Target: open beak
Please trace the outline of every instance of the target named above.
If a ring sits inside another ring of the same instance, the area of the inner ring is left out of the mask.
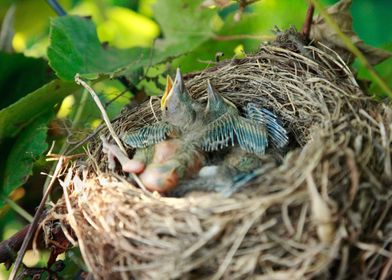
[[[167,103],[170,99],[174,92],[177,92],[177,94],[181,94],[181,91],[184,87],[184,81],[183,83],[181,72],[179,68],[177,68],[176,76],[174,82],[172,80],[170,76],[168,74],[167,78],[167,82],[164,94],[161,99],[161,110],[165,110],[164,109]]]
[[[164,94],[161,99],[161,109],[164,109],[166,102],[166,100],[169,94],[173,87],[173,82],[170,76],[168,75],[167,74],[167,79],[166,86]]]

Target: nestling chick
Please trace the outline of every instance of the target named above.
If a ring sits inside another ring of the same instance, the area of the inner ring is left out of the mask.
[[[134,158],[123,164],[123,171],[139,173],[140,178],[148,190],[164,193],[172,192],[180,183],[180,189],[186,184],[185,179],[199,180],[199,183],[208,177],[208,186],[203,188],[230,194],[255,176],[254,170],[261,166],[258,157],[264,155],[269,139],[278,147],[283,147],[288,141],[286,130],[280,125],[275,115],[267,110],[258,108],[253,104],[249,104],[245,109],[245,116],[241,116],[236,106],[217,92],[207,80],[207,105],[204,106],[192,99],[184,84],[180,70],[178,68],[174,84],[168,76],[165,92],[161,100],[162,121],[144,127],[134,132],[126,133],[123,138],[126,144],[137,149]],[[202,169],[202,167],[208,165],[205,154],[219,151],[227,153],[226,158],[215,168],[210,166]],[[242,157],[242,163],[253,164],[245,171],[240,164],[229,166],[230,159]],[[238,153],[238,148],[230,148],[238,144],[242,152]],[[188,186],[182,192],[192,190]]]

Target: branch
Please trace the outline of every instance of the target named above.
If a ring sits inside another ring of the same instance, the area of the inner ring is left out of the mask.
[[[349,37],[344,34],[335,21],[326,11],[321,3],[317,0],[310,0],[311,2],[318,10],[321,15],[329,25],[338,35],[342,41],[345,45],[347,49],[357,57],[362,65],[368,70],[370,75],[387,95],[392,99],[392,90],[386,83],[379,75],[376,71],[371,65],[363,54],[355,45],[350,39]]]
[[[17,256],[14,266],[9,276],[9,280],[14,280],[17,272],[21,264],[24,255],[31,241],[32,236],[34,235],[37,229],[38,225],[43,213],[45,203],[52,188],[57,178],[58,177],[63,166],[63,157],[60,157],[58,162],[54,173],[48,186],[46,190],[35,214],[32,222],[30,226],[28,226],[27,232],[20,249]]]
[[[313,19],[314,9],[314,5],[310,2],[308,6],[308,7],[304,23],[301,33],[306,41],[308,42],[311,29]]]
[[[5,263],[6,268],[8,269],[11,265],[12,260],[14,259],[24,240],[27,234],[30,225],[26,225],[23,229],[16,233],[8,239],[1,242],[0,245],[0,263]]]

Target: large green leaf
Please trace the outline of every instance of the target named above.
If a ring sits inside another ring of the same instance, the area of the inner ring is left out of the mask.
[[[140,48],[134,48],[126,50],[122,50],[103,45],[99,42],[94,25],[90,19],[74,16],[66,16],[52,19],[50,35],[50,44],[48,51],[49,64],[55,70],[57,75],[61,78],[69,81],[73,80],[76,73],[82,74],[87,74],[93,78],[97,78],[98,74],[111,74],[126,66],[132,62],[142,59],[146,53],[146,49]]]
[[[13,104],[2,110],[0,110],[0,143],[5,138],[13,137],[24,127],[30,123],[39,115],[52,109],[54,105],[58,103],[66,96],[73,93],[74,91],[79,89],[80,87],[74,83],[65,82],[58,80],[54,80],[22,98]]]
[[[136,67],[152,65],[174,58],[186,53],[190,52],[201,45],[214,36],[214,32],[220,29],[223,24],[216,10],[208,9],[204,9],[200,6],[203,0],[186,1],[180,0],[159,0],[154,6],[154,15],[162,30],[163,38],[157,40],[151,53],[151,56],[142,61],[133,65],[127,69],[126,73],[132,72]]]
[[[184,38],[207,38],[212,36],[213,23],[212,18],[217,12],[211,9],[205,9],[200,7],[201,1],[166,0],[159,0],[153,7],[155,17],[161,27],[164,37],[168,40],[178,40]]]
[[[60,78],[66,80],[72,80],[77,72],[87,78],[96,79],[100,74],[112,76],[118,74],[129,74],[141,67],[156,64],[190,51],[213,36],[213,30],[219,27],[219,24],[213,24],[220,21],[216,11],[200,8],[201,0],[185,2],[181,0],[161,0],[156,3],[154,14],[162,29],[164,38],[157,40],[153,49],[140,48],[120,49],[102,45],[97,36],[95,27],[92,21],[83,17],[69,16],[52,19],[50,37],[51,42],[48,51],[49,64]]]
[[[45,60],[26,57],[22,54],[11,54],[0,52],[0,89],[1,87],[0,96],[0,109],[7,107],[30,92],[45,84],[51,80],[51,76],[48,70],[47,62]]]
[[[46,142],[47,132],[47,125],[49,121],[53,116],[53,112],[49,111],[35,119],[32,123],[25,127],[18,135],[11,149],[6,161],[2,191],[1,191],[3,195],[7,196],[15,189],[27,181],[28,177],[32,174],[33,163],[47,150],[48,146]]]

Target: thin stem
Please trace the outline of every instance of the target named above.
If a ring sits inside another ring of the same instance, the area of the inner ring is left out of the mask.
[[[305,40],[309,40],[309,37],[311,29],[313,17],[314,11],[314,6],[313,4],[309,2],[309,3],[305,19],[303,27],[301,32]]]
[[[335,21],[326,11],[321,3],[317,0],[310,0],[312,3],[322,16],[330,27],[336,32],[343,42],[348,50],[354,54],[359,60],[362,65],[367,69],[371,76],[375,81],[388,96],[392,99],[392,90],[386,83],[379,75],[376,71],[371,65],[363,54],[353,43],[348,36],[343,33]]]
[[[127,155],[127,153],[121,141],[116,133],[106,112],[105,109],[98,96],[95,92],[86,82],[81,79],[79,74],[75,74],[75,82],[80,85],[84,87],[90,94],[94,100],[97,106],[101,112],[102,117],[106,125],[107,126],[112,137],[122,152],[126,155]],[[131,173],[131,175],[137,184],[143,189],[145,189],[144,185],[135,173]]]
[[[19,251],[16,259],[15,264],[9,276],[9,280],[14,280],[17,272],[20,266],[23,259],[25,253],[32,237],[35,233],[37,229],[39,221],[42,215],[47,198],[62,168],[64,159],[63,156],[61,156],[56,166],[56,169],[46,190],[35,214],[32,222],[29,228],[25,238]]]
[[[67,15],[66,11],[63,8],[58,2],[59,1],[53,0],[47,0],[48,3],[51,7],[56,13],[59,16],[63,16]]]
[[[17,213],[24,218],[30,223],[33,221],[33,217],[25,210],[11,199],[5,196],[0,197]]]
[[[266,41],[275,39],[276,36],[270,35],[261,35],[243,34],[236,34],[234,35],[215,35],[213,38],[214,40],[219,41],[230,41],[235,40],[248,39],[261,40]]]
[[[123,152],[126,154],[126,151],[121,141],[117,135],[105,110],[105,109],[98,96],[95,92],[85,81],[80,78],[79,74],[76,74],[75,79],[75,81],[77,84],[82,86],[89,92],[100,111],[104,121],[108,128],[110,133],[114,140],[121,150]]]

